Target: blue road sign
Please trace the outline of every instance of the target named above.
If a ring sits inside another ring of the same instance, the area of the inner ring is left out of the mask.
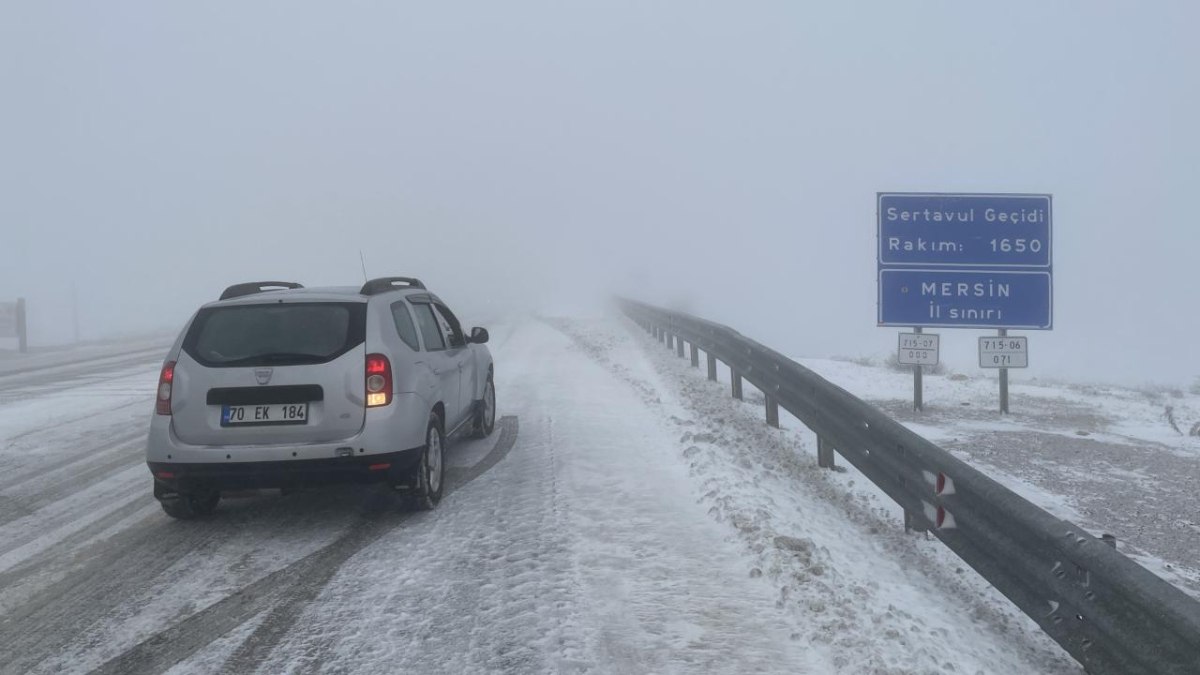
[[[1051,264],[1051,197],[1047,195],[982,195],[879,193],[878,198],[879,266],[960,267],[1032,267],[1049,268]]]
[[[1050,195],[995,194],[878,193],[877,197],[878,219],[878,325],[978,328],[1052,329],[1052,199]]]
[[[1052,279],[1049,271],[884,269],[879,271],[879,325],[975,328],[1047,329],[1052,328]]]

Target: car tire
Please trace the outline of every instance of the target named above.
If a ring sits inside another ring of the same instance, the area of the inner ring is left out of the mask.
[[[182,520],[190,520],[209,515],[214,512],[220,500],[220,493],[216,491],[211,491],[200,493],[182,493],[170,498],[160,500],[160,504],[164,512],[171,517]]]
[[[440,419],[436,413],[431,413],[427,427],[426,442],[422,448],[421,457],[417,469],[417,485],[414,497],[415,507],[419,510],[432,510],[440,501],[444,488],[444,455],[445,441]]]
[[[490,436],[495,427],[496,401],[493,377],[489,374],[484,390],[484,394],[477,408],[472,433],[472,437],[480,439]]]

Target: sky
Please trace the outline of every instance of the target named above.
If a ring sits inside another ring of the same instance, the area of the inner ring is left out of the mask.
[[[1191,199],[1200,171],[1199,5],[1191,2],[821,3],[779,2],[203,2],[7,2],[0,9],[0,299],[28,298],[32,344],[71,341],[73,297],[83,339],[175,328],[229,283],[277,278],[315,285],[360,283],[364,258],[368,274],[420,276],[471,324],[511,311],[589,312],[614,292],[693,311],[795,356],[882,355],[895,349],[897,329],[876,327],[876,191],[1053,193],[1055,320],[1053,331],[1030,331],[1030,369],[1018,376],[1186,385],[1200,375],[1194,270],[1200,239]],[[974,371],[976,330],[941,329],[944,360],[955,370]]]

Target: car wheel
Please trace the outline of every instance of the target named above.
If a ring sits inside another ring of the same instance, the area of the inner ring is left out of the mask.
[[[439,418],[436,413],[431,413],[426,434],[426,443],[422,450],[421,458],[418,468],[418,484],[415,496],[416,507],[421,510],[431,510],[436,506],[442,497],[444,485],[444,439]]]
[[[496,406],[496,400],[493,378],[489,375],[485,387],[483,397],[477,411],[472,434],[474,438],[486,438],[493,432],[495,424]]]
[[[220,493],[216,491],[209,491],[200,493],[180,493],[160,500],[160,504],[164,512],[173,518],[184,520],[188,520],[212,514],[215,510],[220,500]]]

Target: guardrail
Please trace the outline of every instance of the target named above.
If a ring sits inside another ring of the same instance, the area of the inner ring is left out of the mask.
[[[780,406],[807,425],[818,437],[818,465],[833,467],[834,449],[904,509],[907,528],[930,532],[1021,609],[1093,675],[1195,675],[1200,672],[1200,603],[1074,524],[1052,516],[863,401],[775,351],[721,324],[622,298],[618,301],[624,313],[683,358],[685,341],[690,347],[691,365],[699,367],[699,350],[706,352],[709,380],[717,380],[717,360],[730,367],[733,397],[742,398],[742,378],[764,392],[767,423],[777,427]]]

